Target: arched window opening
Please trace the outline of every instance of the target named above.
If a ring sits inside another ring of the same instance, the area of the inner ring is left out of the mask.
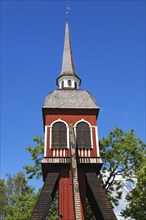
[[[75,89],[77,89],[77,83],[75,81]]]
[[[62,81],[61,84],[61,88],[64,88],[64,81]]]
[[[65,124],[61,122],[57,122],[53,124],[52,129],[52,148],[67,148],[67,129]]]
[[[71,80],[68,80],[68,86],[71,87]]]
[[[83,148],[88,149],[86,148],[91,148],[91,141],[90,128],[88,124],[84,122],[81,122],[77,124],[76,133],[76,143],[78,148],[82,148],[83,150]]]

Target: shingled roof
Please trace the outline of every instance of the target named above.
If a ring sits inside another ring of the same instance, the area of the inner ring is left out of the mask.
[[[63,90],[58,89],[60,90],[55,90],[47,95],[43,108],[59,108],[76,109],[99,109],[99,108],[96,104],[94,97],[91,94],[84,90],[79,89],[77,90],[61,89]]]

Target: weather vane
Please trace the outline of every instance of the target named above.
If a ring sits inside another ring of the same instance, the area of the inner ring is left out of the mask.
[[[68,21],[68,16],[70,8],[68,5],[69,5],[68,1],[66,4],[66,18]]]

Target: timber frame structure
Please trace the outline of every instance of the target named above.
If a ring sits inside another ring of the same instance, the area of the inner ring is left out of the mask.
[[[36,204],[32,214],[31,220],[45,220],[49,213],[56,191],[57,191],[60,177],[65,170],[66,174],[71,171],[72,179],[73,197],[73,205],[74,209],[72,214],[73,218],[63,218],[63,213],[61,212],[58,213],[58,219],[75,220],[79,220],[86,219],[86,211],[85,200],[87,195],[87,197],[95,217],[98,220],[115,220],[117,219],[114,213],[111,205],[107,198],[103,189],[99,181],[97,176],[101,167],[102,163],[101,164],[99,157],[93,160],[98,162],[98,170],[97,167],[97,163],[88,163],[83,159],[81,163],[76,155],[76,151],[73,141],[70,145],[71,147],[71,158],[63,158],[63,160],[58,161],[58,158],[54,158],[53,162],[48,158],[42,160],[42,165],[43,173],[45,173],[44,178],[44,185],[41,192],[40,196]],[[79,192],[83,191],[82,186],[82,181],[85,181],[86,195],[79,195]],[[85,197],[84,202],[83,213],[81,213],[80,201],[80,197]],[[70,140],[74,141],[72,129],[71,127],[70,136]]]
[[[61,72],[56,82],[60,89],[55,90],[47,95],[42,111],[43,113],[43,118],[45,135],[44,156],[41,163],[44,183],[42,190],[32,213],[31,220],[45,220],[49,213],[56,192],[58,189],[58,220],[87,220],[86,209],[86,197],[87,197],[94,215],[97,220],[115,220],[117,219],[102,187],[98,179],[98,175],[102,166],[102,162],[100,155],[98,136],[97,117],[98,119],[99,108],[96,104],[95,100],[91,94],[84,90],[80,89],[81,80],[77,75],[74,66],[71,47],[68,21],[66,21],[65,35],[64,48]]]

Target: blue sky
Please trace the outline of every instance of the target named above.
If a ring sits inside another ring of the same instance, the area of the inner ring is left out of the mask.
[[[1,1],[1,166],[1,177],[4,177],[6,173],[16,173],[22,170],[23,165],[31,164],[31,160],[29,154],[26,150],[26,146],[30,145],[33,146],[32,138],[36,135],[43,135],[43,125],[41,109],[43,105],[47,93],[57,88],[55,82],[61,70],[61,66],[63,49],[65,24],[65,1],[49,1]],[[82,80],[82,88],[92,93],[101,109],[98,120],[99,134],[99,138],[106,136],[116,125],[125,131],[129,131],[133,127],[135,130],[135,135],[145,141],[145,135],[146,131],[145,126],[145,69],[145,1],[137,0],[139,1],[78,1],[72,0],[70,3],[70,9],[69,22],[73,54],[76,71],[78,75]]]

